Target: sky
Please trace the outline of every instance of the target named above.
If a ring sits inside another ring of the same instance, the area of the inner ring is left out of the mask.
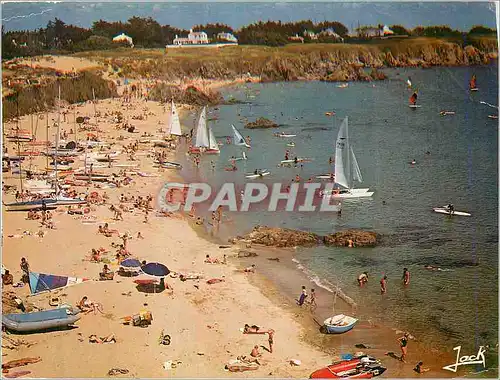
[[[285,22],[309,19],[318,22],[326,20],[341,22],[351,30],[355,29],[358,25],[397,24],[410,28],[420,25],[448,25],[453,28],[466,31],[475,25],[484,25],[496,29],[496,21],[494,4],[486,2],[358,2],[351,1],[343,2],[259,2],[228,1],[182,2],[59,2],[2,2],[2,24],[6,30],[30,30],[46,27],[47,23],[57,17],[66,23],[88,28],[96,21],[100,19],[108,21],[125,21],[133,16],[144,17],[152,17],[162,25],[168,24],[179,28],[188,29],[194,25],[219,22],[227,24],[235,29],[254,22],[272,20]]]

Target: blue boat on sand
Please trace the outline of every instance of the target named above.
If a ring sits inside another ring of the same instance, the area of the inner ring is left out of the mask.
[[[73,324],[80,319],[80,315],[79,315],[68,308],[59,308],[45,311],[26,313],[6,314],[2,315],[2,323],[8,330],[20,333],[36,332],[50,329],[63,328]]]

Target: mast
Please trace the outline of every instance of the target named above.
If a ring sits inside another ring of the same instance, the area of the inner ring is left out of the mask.
[[[94,118],[95,118],[97,113],[96,108],[96,103],[95,92],[94,88],[92,88],[93,102],[94,114]],[[99,129],[97,126],[96,133],[97,140],[99,140],[98,136],[99,130]]]
[[[56,197],[58,194],[58,148],[59,144],[60,124],[60,116],[61,96],[61,92],[60,85],[58,85],[58,110],[57,127],[56,138],[55,159],[55,187]]]
[[[49,145],[50,147],[49,140],[49,115],[47,110],[46,115],[46,168],[50,167],[49,166]]]
[[[19,161],[19,175],[20,183],[21,197],[23,193],[22,168],[22,162],[20,153],[20,149],[19,130],[20,130],[19,125],[20,122],[19,117],[19,101],[17,96],[16,100],[17,104],[17,118],[16,122],[17,136],[18,136],[17,140],[17,144]]]
[[[353,186],[351,178],[352,176],[351,174],[350,155],[349,135],[348,134],[348,118],[346,115],[346,132],[345,130],[346,136],[346,142],[347,162],[347,183],[349,184],[350,190]]]

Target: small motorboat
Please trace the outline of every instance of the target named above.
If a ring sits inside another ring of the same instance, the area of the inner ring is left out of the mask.
[[[372,357],[365,355],[355,358],[334,363],[324,368],[318,370],[312,373],[309,378],[319,378],[323,379],[328,378],[341,378],[364,379],[368,379],[380,375],[386,371],[386,368],[381,365],[380,361]]]
[[[344,333],[351,330],[355,325],[358,321],[358,319],[342,314],[328,318],[324,322],[324,327],[327,333],[332,334],[339,334]]]
[[[286,138],[290,138],[298,136],[295,134],[286,134],[283,132],[279,133],[275,133],[274,135],[277,137]]]
[[[294,147],[297,145],[293,142],[290,142],[285,145],[288,147]]]
[[[350,85],[347,83],[342,83],[344,84],[340,84],[335,87],[339,88],[346,88]]]
[[[488,118],[496,120],[498,119],[498,115],[488,115]]]
[[[270,172],[266,169],[258,169],[251,173],[247,173],[245,176],[246,178],[251,179],[261,178],[270,174]]]
[[[4,314],[2,317],[2,324],[9,330],[22,333],[31,332],[35,332],[43,330],[59,328],[64,328],[73,324],[80,319],[80,315],[69,308],[59,308],[55,309],[30,313]]]
[[[322,174],[315,177],[318,179],[323,180],[334,180],[335,178],[334,174]]]
[[[332,111],[333,112],[325,112],[325,115],[328,116],[334,116],[336,113]]]

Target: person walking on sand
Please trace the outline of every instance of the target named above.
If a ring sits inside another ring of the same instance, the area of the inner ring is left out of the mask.
[[[381,294],[385,294],[387,289],[387,277],[385,274],[384,276],[380,281],[381,290]]]
[[[400,343],[401,355],[401,356],[400,360],[405,363],[406,363],[406,360],[408,339],[409,336],[408,333],[405,333],[402,337],[398,338],[398,342]]]
[[[314,288],[312,288],[311,291],[310,308],[311,311],[314,311],[317,307],[316,297],[316,293]]]
[[[274,335],[275,331],[273,329],[269,329],[268,334],[269,352],[272,353],[273,353]]]
[[[403,273],[402,279],[403,283],[403,285],[408,286],[410,282],[410,273],[407,268],[404,268]]]
[[[22,277],[22,281],[25,283],[29,282],[29,271],[30,267],[28,262],[24,257],[21,259],[20,266],[20,267],[23,273]]]
[[[298,301],[298,305],[301,306],[305,303],[304,302],[308,295],[307,294],[306,287],[304,286],[302,286],[302,292],[300,296]]]

